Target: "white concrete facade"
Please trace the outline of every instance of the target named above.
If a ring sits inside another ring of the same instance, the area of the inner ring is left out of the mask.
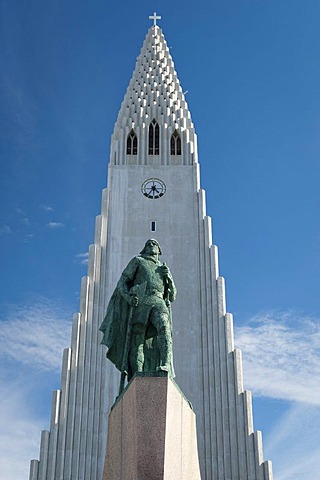
[[[88,276],[82,279],[80,311],[73,319],[71,348],[64,350],[61,389],[54,392],[50,430],[42,433],[39,459],[31,462],[29,480],[101,480],[106,445],[107,415],[116,397],[119,384],[119,373],[105,357],[105,347],[100,345],[100,333],[98,329],[103,319],[108,302],[123,269],[131,258],[139,252],[148,238],[153,237],[160,242],[163,252],[163,260],[169,265],[179,292],[173,306],[174,356],[177,383],[192,403],[197,417],[198,443],[202,480],[272,480],[271,463],[263,460],[261,432],[253,430],[251,394],[243,389],[241,351],[234,349],[232,315],[226,312],[224,280],[219,276],[217,247],[212,244],[211,220],[206,213],[205,191],[201,191],[196,137],[188,108],[164,37],[158,25],[149,29],[118,116],[111,142],[107,189],[103,190],[101,215],[97,216],[94,242],[89,251]],[[142,184],[153,177],[165,183],[166,192],[160,199],[147,198],[141,191]],[[154,118],[159,126],[159,154],[149,156],[149,126]],[[137,137],[137,154],[127,155],[127,139],[132,129]],[[171,155],[171,136],[175,130],[181,138],[181,154]]]

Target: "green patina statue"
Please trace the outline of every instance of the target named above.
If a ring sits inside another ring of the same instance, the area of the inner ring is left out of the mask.
[[[176,290],[172,276],[166,264],[160,262],[161,249],[157,240],[149,239],[140,254],[132,259],[122,273],[115,290],[109,302],[105,318],[100,328],[104,335],[101,343],[108,347],[107,358],[121,371],[120,394],[124,387],[125,377],[129,381],[136,372],[146,372],[167,371],[171,377],[175,377],[173,368],[172,353],[172,324],[170,303],[174,301],[176,296]]]

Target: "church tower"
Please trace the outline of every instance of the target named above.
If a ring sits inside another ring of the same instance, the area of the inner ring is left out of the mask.
[[[154,24],[148,31],[118,115],[111,141],[107,188],[103,191],[101,213],[96,220],[94,244],[90,246],[89,254],[88,275],[82,279],[80,309],[73,319],[71,347],[64,350],[61,383],[61,389],[54,392],[52,406],[50,430],[41,432],[40,460],[32,460],[29,480],[101,480],[106,447],[107,415],[116,397],[119,385],[119,371],[105,358],[106,348],[100,345],[101,334],[98,330],[105,314],[108,302],[122,271],[130,259],[140,251],[148,238],[157,238],[164,254],[161,259],[169,265],[178,290],[177,299],[173,305],[173,345],[176,382],[192,404],[197,417],[198,446],[202,480],[272,480],[271,462],[263,460],[261,432],[253,430],[251,393],[243,389],[241,352],[234,347],[232,314],[226,312],[226,304],[224,280],[219,274],[217,247],[212,244],[211,221],[206,212],[205,192],[201,189],[196,136],[190,113],[166,41],[154,14]]]

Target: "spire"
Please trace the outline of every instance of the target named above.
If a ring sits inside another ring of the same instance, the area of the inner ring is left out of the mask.
[[[175,159],[174,163],[191,164],[197,162],[196,137],[191,117],[174,65],[171,55],[162,31],[155,22],[160,17],[155,14],[151,18],[155,24],[149,28],[140,53],[137,59],[134,71],[122,103],[114,129],[111,147],[111,164],[168,164],[172,163],[171,155],[172,151],[171,142],[171,136],[176,131],[181,137],[181,159]],[[159,158],[149,159],[148,138],[149,125],[155,119],[160,128],[160,143]],[[128,135],[133,130],[137,136],[138,142],[138,152],[136,158],[128,160],[126,143]]]

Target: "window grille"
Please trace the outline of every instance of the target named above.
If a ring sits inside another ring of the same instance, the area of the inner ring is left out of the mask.
[[[149,127],[149,150],[148,148],[149,155],[159,155],[159,126],[155,119],[154,118]]]
[[[179,134],[177,130],[175,130],[172,135],[171,138],[171,155],[181,155],[181,139]]]
[[[137,155],[137,149],[138,143],[137,136],[134,131],[133,128],[129,133],[127,139],[127,145],[126,154],[129,155]]]

